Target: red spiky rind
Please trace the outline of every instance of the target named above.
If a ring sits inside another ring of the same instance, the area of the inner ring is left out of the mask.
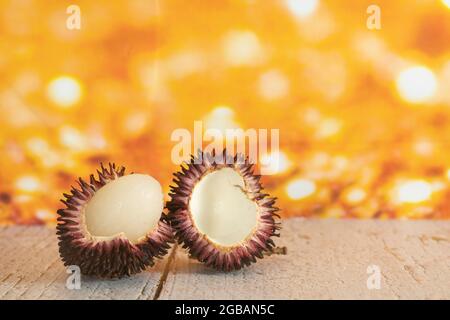
[[[145,236],[142,240],[135,244],[131,242],[124,236],[119,236],[115,238],[106,240],[94,240],[87,232],[83,221],[85,207],[98,190],[111,181],[125,175],[125,168],[110,163],[108,169],[101,164],[101,171],[97,170],[98,180],[92,174],[88,183],[80,178],[78,182],[79,189],[72,187],[71,194],[64,194],[65,199],[61,200],[66,207],[58,210],[57,231],[59,250],[60,256],[65,266],[75,265],[79,267],[82,274],[104,278],[118,278],[131,275],[140,272],[155,263],[155,258],[161,258],[167,253],[173,240],[173,230],[169,224],[163,216],[159,222],[157,228]]]
[[[188,249],[190,256],[211,267],[224,271],[238,270],[255,262],[258,258],[262,259],[264,252],[271,251],[275,245],[271,237],[279,236],[280,223],[275,220],[280,217],[276,212],[280,210],[275,205],[276,199],[262,192],[263,188],[260,182],[260,175],[253,175],[253,164],[241,155],[231,156],[224,150],[221,156],[228,161],[214,162],[215,153],[204,153],[200,151],[196,157],[192,156],[189,162],[182,166],[179,172],[174,173],[173,185],[169,194],[171,199],[166,206],[169,210],[168,219],[175,231],[175,235],[178,241],[183,247]],[[258,222],[253,234],[237,246],[230,247],[222,247],[212,242],[196,228],[191,214],[189,210],[189,202],[194,187],[206,174],[226,167],[234,169],[243,177],[245,184],[245,191],[249,199],[256,202],[259,208]]]

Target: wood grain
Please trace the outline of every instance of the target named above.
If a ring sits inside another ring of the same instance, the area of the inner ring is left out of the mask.
[[[164,265],[163,261],[157,263],[154,268],[135,276],[116,280],[99,280],[87,277],[81,277],[81,290],[70,290],[66,288],[66,280],[69,275],[59,258],[55,230],[44,227],[17,227],[0,228],[0,299],[153,299]]]
[[[249,268],[236,272],[226,274],[208,269],[195,261],[188,259],[183,250],[178,251],[161,295],[160,299],[413,299],[441,298],[450,299],[450,223],[431,221],[375,221],[313,220],[289,219],[283,225],[282,235],[277,244],[287,246],[288,255],[282,256],[270,256]],[[371,290],[367,289],[367,268],[371,265],[378,265],[382,274],[380,290]]]
[[[0,228],[0,299],[221,299],[440,299],[450,299],[450,222],[439,221],[311,220],[295,218],[286,220],[283,224],[282,236],[276,244],[288,248],[287,255],[272,255],[245,269],[230,273],[224,273],[209,269],[194,260],[189,259],[184,249],[177,247],[154,267],[138,275],[118,280],[100,280],[83,277],[80,291],[66,289],[67,272],[59,258],[56,237],[53,229],[39,226],[28,227],[18,226]],[[371,265],[379,266],[381,273],[381,288],[371,290],[367,289],[367,268]]]

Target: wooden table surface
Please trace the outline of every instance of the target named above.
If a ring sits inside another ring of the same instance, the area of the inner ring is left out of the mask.
[[[140,274],[117,280],[101,280],[85,277],[81,277],[81,290],[70,290],[66,288],[67,273],[58,255],[56,234],[53,229],[40,226],[17,226],[0,228],[0,299],[416,299],[450,299],[450,221],[307,220],[296,218],[284,220],[281,238],[277,239],[277,246],[287,246],[287,255],[272,255],[245,269],[229,273],[222,273],[205,267],[194,260],[190,260],[183,249],[176,247],[154,267]],[[376,270],[380,270],[380,288],[368,289],[367,280],[377,276]]]

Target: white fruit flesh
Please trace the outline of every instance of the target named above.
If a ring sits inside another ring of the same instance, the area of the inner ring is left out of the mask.
[[[98,239],[114,237],[122,233],[132,242],[136,242],[142,237],[157,227],[158,222],[161,216],[163,208],[163,195],[160,183],[150,176],[141,174],[131,174],[119,178],[108,183],[97,191],[86,207],[85,212],[85,217],[86,227],[88,231],[93,237]]]
[[[245,184],[241,174],[230,168],[224,168],[208,174],[200,180],[194,188],[190,201],[190,211],[195,224],[201,233],[206,235],[209,239],[218,244],[225,247],[230,246],[237,245],[248,237],[257,226],[258,210],[256,203],[250,200],[244,192]]]

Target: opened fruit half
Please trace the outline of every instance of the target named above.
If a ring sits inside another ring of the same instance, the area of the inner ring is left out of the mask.
[[[271,237],[278,236],[279,224],[275,220],[279,209],[274,206],[276,198],[269,197],[268,194],[262,193],[262,187],[259,181],[260,176],[253,174],[253,166],[248,159],[236,156],[232,157],[224,151],[220,156],[221,161],[217,161],[216,153],[199,153],[196,157],[192,156],[190,162],[181,167],[181,171],[174,174],[176,185],[171,187],[171,199],[166,206],[169,210],[168,218],[175,230],[177,239],[188,249],[191,256],[208,265],[217,269],[227,271],[236,270],[255,262],[257,258],[263,258],[264,253],[270,253],[275,245]]]
[[[71,194],[64,194],[65,200],[61,200],[67,208],[58,210],[58,216],[57,233],[59,241],[59,250],[61,258],[66,266],[73,265],[79,266],[83,274],[107,278],[120,277],[136,273],[154,264],[154,259],[166,255],[173,237],[172,230],[162,214],[164,205],[162,189],[158,181],[148,175],[140,174],[133,174],[125,175],[125,168],[110,164],[108,169],[101,165],[101,171],[98,171],[98,180],[91,174],[89,184],[80,178],[79,182],[80,189],[72,188]]]

